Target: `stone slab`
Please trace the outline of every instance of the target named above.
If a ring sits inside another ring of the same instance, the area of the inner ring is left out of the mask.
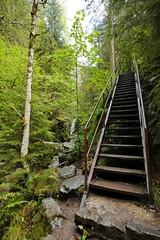
[[[100,239],[109,240],[107,239],[124,240],[160,240],[160,218],[155,213],[149,212],[149,209],[147,207],[141,206],[131,201],[129,201],[114,199],[102,196],[90,195],[86,201],[84,207],[76,213],[75,218],[76,225],[82,225],[86,227],[90,236],[96,236]]]

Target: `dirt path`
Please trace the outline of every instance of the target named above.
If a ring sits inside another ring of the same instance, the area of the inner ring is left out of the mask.
[[[62,228],[56,228],[52,234],[57,240],[70,240],[81,239],[76,232],[76,227],[74,221],[74,215],[78,210],[80,205],[80,201],[78,198],[74,197],[71,197],[67,199],[69,200],[59,202],[60,207],[63,212],[67,217],[67,219],[63,219],[62,222]]]

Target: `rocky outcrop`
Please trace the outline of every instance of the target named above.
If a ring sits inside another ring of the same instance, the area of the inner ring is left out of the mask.
[[[98,239],[102,239],[106,240],[110,239],[117,240],[160,240],[160,218],[156,217],[155,213],[150,213],[147,208],[142,207],[130,202],[119,200],[98,196],[90,196],[86,202],[84,208],[77,212],[75,216],[75,221],[77,225],[83,225],[87,231],[89,236],[97,236]]]

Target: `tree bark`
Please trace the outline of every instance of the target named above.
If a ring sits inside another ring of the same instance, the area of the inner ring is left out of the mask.
[[[113,73],[115,69],[115,64],[116,66],[115,61],[115,47],[114,32],[114,18],[112,10],[111,12],[111,17],[110,15],[111,21],[111,37],[112,35],[111,44],[111,69]]]
[[[30,123],[31,105],[31,98],[32,84],[33,66],[34,54],[34,50],[36,34],[36,20],[38,11],[38,7],[39,1],[37,0],[33,0],[33,2],[31,14],[31,27],[29,39],[29,44],[28,59],[27,78],[26,97],[25,105],[24,124],[23,134],[21,150],[21,158],[25,157],[28,153],[29,141],[30,127]],[[25,162],[23,167],[28,168],[28,166]]]

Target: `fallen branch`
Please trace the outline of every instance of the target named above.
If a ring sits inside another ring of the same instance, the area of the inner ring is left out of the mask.
[[[43,144],[54,145],[61,146],[62,148],[63,144],[64,143],[52,142],[42,141]]]

